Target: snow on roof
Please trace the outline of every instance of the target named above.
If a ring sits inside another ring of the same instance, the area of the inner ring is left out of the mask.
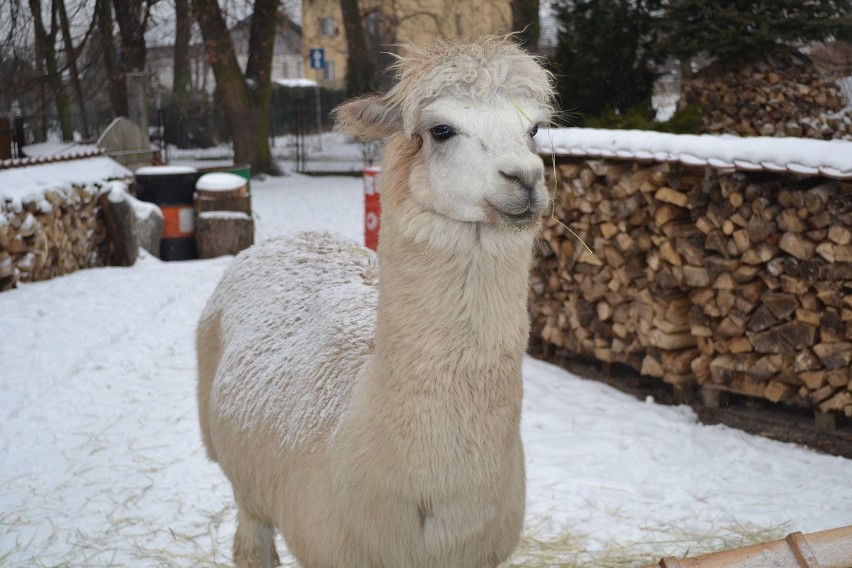
[[[43,157],[66,158],[73,158],[100,154],[101,151],[96,144],[81,144],[74,142],[42,142],[28,145],[23,147],[23,154],[28,157],[33,158]]]
[[[852,178],[852,142],[837,140],[826,141],[813,139],[762,137],[743,138],[727,135],[680,135],[648,131],[575,128],[543,129],[536,139],[540,152],[565,156],[642,160],[664,162],[678,162],[688,166],[707,166],[718,169],[734,169],[748,171],[786,172],[798,175],[815,175],[843,179]]]
[[[315,87],[319,86],[318,82],[314,80],[306,78],[287,78],[283,79],[275,79],[274,83],[280,86],[287,87]]]
[[[68,190],[73,185],[99,184],[111,180],[132,178],[132,172],[117,162],[106,156],[96,156],[87,158],[19,166],[0,170],[0,200],[6,199],[15,202],[23,202],[40,199],[48,190]]]
[[[193,173],[197,173],[196,168],[190,166],[172,165],[159,165],[155,166],[144,166],[135,170],[135,176],[144,175],[171,175]]]

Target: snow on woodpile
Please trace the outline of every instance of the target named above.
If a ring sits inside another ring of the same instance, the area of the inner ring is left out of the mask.
[[[4,162],[0,168],[0,198],[7,204],[17,204],[38,200],[48,191],[68,192],[73,186],[92,186],[112,180],[123,180],[132,179],[132,172],[117,162],[106,156],[95,156],[82,159],[31,164],[27,162],[10,160],[8,164]]]
[[[541,153],[567,156],[681,163],[688,166],[707,166],[717,169],[731,169],[750,171],[786,172],[799,175],[819,175],[834,178],[852,178],[852,142],[837,140],[829,141],[795,138],[758,137],[742,138],[725,135],[682,135],[636,130],[615,130],[576,128],[542,130],[536,138]]]

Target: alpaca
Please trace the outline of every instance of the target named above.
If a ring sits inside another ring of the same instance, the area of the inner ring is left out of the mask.
[[[494,567],[509,557],[519,539],[525,507],[525,466],[519,427],[523,389],[521,367],[528,340],[527,284],[540,217],[549,204],[542,163],[531,140],[540,124],[549,121],[553,93],[551,75],[507,38],[487,38],[474,43],[448,43],[410,50],[397,64],[398,82],[387,94],[352,100],[335,109],[339,129],[362,139],[386,138],[381,226],[378,262],[371,252],[327,235],[306,234],[264,242],[241,253],[227,270],[202,315],[197,332],[200,422],[206,449],[231,481],[238,510],[233,554],[239,567],[269,567],[278,561],[272,535],[279,529],[291,553],[303,567]]]

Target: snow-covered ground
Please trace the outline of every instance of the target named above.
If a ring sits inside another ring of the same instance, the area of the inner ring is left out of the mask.
[[[380,163],[380,146],[376,143],[367,144],[356,142],[337,132],[325,132],[320,135],[307,135],[302,138],[302,163],[297,165],[296,160],[299,151],[297,138],[292,135],[276,136],[270,147],[273,156],[283,168],[312,172],[330,172],[340,174],[359,173],[367,163]],[[165,153],[170,164],[192,165],[199,168],[231,165],[233,156],[233,149],[228,143],[204,149],[179,149],[170,145]]]
[[[85,270],[41,283],[25,284],[0,296],[0,566],[230,566],[230,542],[234,528],[234,510],[228,482],[202,451],[196,417],[193,327],[203,305],[231,258],[167,263],[145,256],[134,267]],[[852,524],[852,461],[718,427],[700,425],[690,408],[662,406],[636,399],[596,382],[581,379],[548,364],[528,358],[526,362],[523,432],[527,456],[528,498],[526,535],[512,564],[519,566],[640,566],[655,557],[690,554],[742,544],[743,540],[775,538],[793,530],[812,531]],[[259,240],[298,230],[331,230],[362,241],[362,181],[355,178],[309,178],[293,175],[251,182]],[[292,563],[279,542],[285,566]]]

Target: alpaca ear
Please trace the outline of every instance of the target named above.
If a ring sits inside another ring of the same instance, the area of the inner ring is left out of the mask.
[[[391,134],[402,129],[402,119],[400,110],[397,105],[387,103],[383,98],[376,96],[368,96],[349,101],[335,108],[332,112],[337,130],[350,135],[362,141],[374,140]]]

